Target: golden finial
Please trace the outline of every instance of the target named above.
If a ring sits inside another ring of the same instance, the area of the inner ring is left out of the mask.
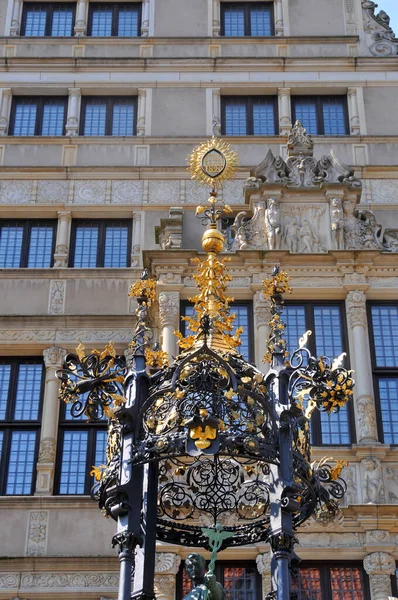
[[[202,185],[206,184],[212,186],[213,191],[217,188],[221,186],[224,181],[234,177],[239,161],[237,154],[227,142],[213,136],[213,137],[195,148],[188,158],[189,165],[188,169],[191,174],[191,178],[197,181]]]

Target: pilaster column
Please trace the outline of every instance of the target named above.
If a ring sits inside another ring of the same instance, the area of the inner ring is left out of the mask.
[[[179,292],[161,292],[159,295],[159,313],[160,323],[162,330],[162,350],[167,352],[171,358],[177,356],[177,340],[173,332],[179,328],[180,305],[180,297]]]
[[[138,89],[138,93],[137,124],[137,136],[145,136],[146,118],[146,111],[147,89]]]
[[[77,136],[79,133],[80,110],[81,96],[81,92],[80,88],[69,88],[68,91],[69,96],[68,105],[68,110],[66,128],[66,135],[71,136]]]
[[[212,35],[215,36],[219,36],[220,34],[221,25],[220,22],[221,18],[220,13],[221,13],[220,6],[220,0],[212,0],[213,4],[212,9],[213,7],[212,14]]]
[[[150,0],[143,0],[142,5],[142,12],[141,33],[141,37],[148,37],[149,35],[149,26],[150,4]]]
[[[292,127],[291,114],[291,92],[290,88],[279,88],[278,93],[279,114],[280,134],[283,135],[288,135],[290,132]]]
[[[76,36],[82,36],[86,35],[87,25],[87,0],[78,0],[76,14],[76,21],[74,31]]]
[[[56,247],[54,257],[54,268],[64,268],[68,267],[69,248],[70,242],[71,218],[71,213],[67,211],[57,211],[58,221],[56,243]]]
[[[283,7],[282,0],[276,0],[275,5],[275,32],[276,36],[284,36],[284,30],[283,11]]]
[[[10,29],[10,35],[13,36],[19,36],[20,26],[21,12],[22,4],[21,0],[14,0],[13,3],[12,17]]]
[[[8,134],[9,123],[11,104],[12,92],[11,88],[3,88],[2,91],[0,109],[0,136],[4,136]]]
[[[270,552],[261,554],[256,557],[256,562],[258,571],[262,577],[262,581],[263,599],[265,599],[267,595],[271,592],[271,556]]]
[[[213,88],[212,91],[212,133],[217,136],[221,135],[221,90],[218,88]]]
[[[262,362],[267,350],[267,344],[269,332],[269,322],[271,318],[270,308],[267,302],[265,301],[263,293],[260,290],[254,293],[253,302],[254,323],[255,335],[254,337],[255,341],[255,363],[258,369],[265,373],[268,369],[266,365]]]
[[[396,571],[396,566],[394,557],[384,552],[376,552],[366,556],[363,562],[365,571],[369,576],[371,592],[371,600],[385,600],[390,596],[392,596],[391,575],[394,575]]]
[[[360,135],[361,133],[360,119],[359,114],[357,96],[357,88],[348,88],[349,115],[350,117],[350,133],[353,135]]]
[[[37,466],[36,495],[41,495],[46,496],[53,494],[53,487],[57,434],[58,428],[59,402],[58,395],[60,383],[55,374],[57,369],[62,366],[66,353],[64,349],[54,346],[44,350],[43,354],[46,371],[40,442],[39,451],[39,456]]]
[[[131,264],[131,266],[138,266],[141,261],[141,212],[134,212],[133,215],[132,238]]]
[[[176,584],[176,576],[179,570],[181,559],[179,555],[171,553],[156,553],[155,566],[155,592],[157,600],[175,600]]]
[[[377,438],[376,416],[371,375],[372,371],[371,364],[367,326],[366,295],[364,291],[357,290],[349,292],[346,298],[346,309],[348,322],[352,335],[352,365],[355,372],[355,406],[357,439],[358,443],[365,444],[377,442]]]

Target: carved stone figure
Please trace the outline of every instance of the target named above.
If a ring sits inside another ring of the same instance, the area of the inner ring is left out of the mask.
[[[366,438],[373,440],[377,439],[376,438],[376,418],[374,404],[373,399],[369,397],[363,397],[358,400],[357,405],[357,411],[359,431],[359,439],[360,441]]]
[[[309,253],[314,252],[324,251],[319,239],[315,233],[313,228],[308,220],[304,219],[299,233],[300,239],[300,251]]]
[[[292,252],[299,252],[299,241],[300,227],[295,216],[290,221],[288,221],[285,227],[284,234],[284,240],[288,250]]]
[[[353,467],[349,467],[344,469],[343,476],[346,482],[347,486],[347,491],[344,497],[344,505],[347,506],[358,503],[358,495],[357,480],[356,469]]]
[[[192,590],[185,596],[183,600],[224,600],[226,596],[224,588],[217,582],[214,574],[206,574],[206,561],[200,554],[190,554],[185,561],[185,568],[188,576],[192,583]]]
[[[268,244],[268,249],[273,250],[280,249],[281,235],[281,225],[280,204],[277,198],[272,197],[267,200],[267,208],[265,212],[265,225],[267,234]]]
[[[368,504],[379,504],[384,497],[384,491],[382,477],[382,467],[379,459],[368,457],[360,461],[365,471],[364,476],[364,502]]]
[[[344,249],[344,214],[343,210],[342,201],[340,198],[332,198],[330,206],[331,230],[332,243],[334,248],[340,250]]]

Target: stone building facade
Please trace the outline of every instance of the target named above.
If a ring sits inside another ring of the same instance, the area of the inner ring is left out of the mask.
[[[291,275],[294,291],[286,307],[291,348],[305,329],[313,329],[313,351],[337,354],[344,350],[357,382],[354,405],[329,424],[319,417],[313,428],[314,459],[329,455],[350,461],[344,475],[349,485],[341,522],[327,525],[312,521],[299,533],[300,575],[295,584],[302,598],[383,600],[398,595],[396,582],[398,490],[398,227],[398,44],[382,9],[369,0],[229,0],[150,0],[122,2],[1,0],[0,5],[0,497],[0,600],[116,599],[118,563],[110,544],[114,528],[89,498],[91,465],[102,460],[106,426],[70,421],[59,403],[55,371],[80,340],[91,349],[112,340],[121,353],[130,341],[135,308],[126,293],[145,265],[159,281],[158,303],[152,316],[156,335],[171,357],[178,351],[174,334],[194,292],[191,260],[200,249],[201,228],[193,210],[208,193],[189,179],[185,161],[193,146],[214,133],[226,137],[241,156],[237,179],[225,184],[221,197],[232,207],[234,217],[224,225],[236,314],[246,328],[243,350],[259,367],[264,354],[269,316],[259,288],[276,261]],[[220,575],[228,589],[243,590],[246,599],[259,598],[270,589],[267,546],[225,551],[220,557]],[[159,600],[182,598],[184,548],[159,545],[155,581]],[[231,590],[229,600],[239,597]]]

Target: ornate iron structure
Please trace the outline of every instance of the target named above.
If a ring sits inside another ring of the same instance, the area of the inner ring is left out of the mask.
[[[106,464],[92,470],[97,480],[93,493],[103,511],[119,524],[112,544],[119,547],[121,566],[119,600],[134,598],[149,600],[155,598],[153,588],[156,539],[183,545],[211,548],[213,562],[219,548],[269,541],[273,553],[272,568],[273,591],[270,598],[290,599],[290,575],[295,562],[294,548],[296,529],[312,515],[321,520],[334,519],[338,512],[338,501],[347,489],[341,474],[346,463],[311,462],[310,419],[315,409],[330,413],[338,411],[351,397],[354,384],[351,374],[341,364],[343,356],[336,360],[311,356],[305,345],[309,332],[300,340],[300,346],[289,358],[284,337],[283,295],[290,291],[287,274],[275,267],[271,278],[264,281],[264,293],[271,305],[270,335],[265,361],[271,363],[267,375],[249,363],[239,354],[240,330],[233,327],[234,316],[229,309],[231,298],[227,296],[228,275],[224,261],[218,258],[225,241],[217,226],[217,220],[223,218],[225,208],[217,199],[214,185],[208,208],[199,207],[198,217],[211,223],[202,238],[203,251],[208,255],[198,265],[195,277],[199,290],[195,299],[195,315],[187,320],[190,335],[178,335],[181,352],[172,365],[167,364],[165,354],[153,347],[148,311],[155,298],[155,284],[144,271],[140,281],[131,287],[131,295],[137,299],[137,322],[132,342],[123,357],[117,356],[110,343],[103,352],[94,351],[86,357],[80,345],[77,355],[68,355],[59,376],[61,380],[61,398],[72,404],[72,415],[86,414],[89,419],[100,419],[104,413],[110,420]],[[216,156],[216,164],[223,174],[228,167]],[[196,170],[201,163],[198,152],[193,162]],[[134,585],[131,591],[131,569],[134,573]],[[209,171],[214,158],[205,162]]]

